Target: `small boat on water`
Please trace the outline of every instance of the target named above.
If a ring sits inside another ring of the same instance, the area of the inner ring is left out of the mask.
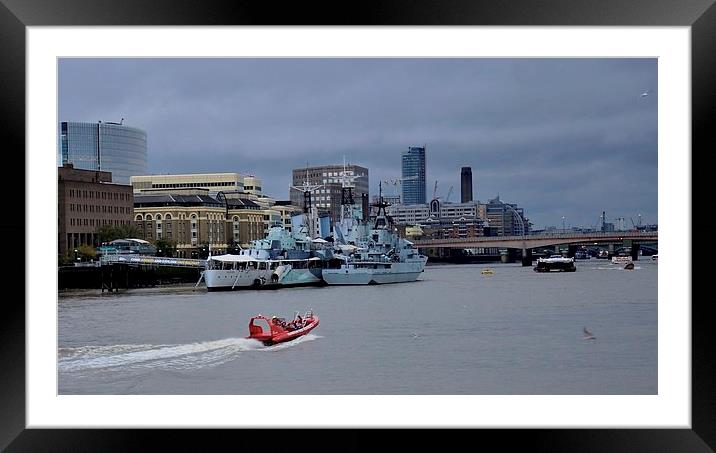
[[[297,311],[292,321],[287,322],[285,318],[274,316],[270,318],[260,314],[250,319],[249,326],[249,331],[250,335],[245,338],[258,340],[267,346],[289,341],[305,335],[319,325],[319,318],[314,314],[312,310],[307,310],[302,317]]]
[[[658,261],[658,254],[654,254],[653,256],[652,254],[651,260],[659,262]]]
[[[562,255],[553,255],[548,258],[539,258],[537,265],[533,269],[537,272],[549,272],[553,271],[564,272],[572,272],[576,271],[576,267],[574,263],[574,259],[561,256]]]
[[[481,274],[484,275],[494,275],[495,273],[495,271],[493,269],[489,268],[484,268],[486,269],[482,269]]]
[[[612,264],[625,264],[632,263],[633,261],[631,256],[613,256],[611,260]]]
[[[635,267],[633,262],[630,262],[626,264],[624,268],[626,270],[634,270]]]

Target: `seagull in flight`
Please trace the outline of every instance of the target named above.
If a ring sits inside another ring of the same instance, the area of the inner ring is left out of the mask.
[[[596,338],[590,331],[589,332],[585,326],[583,329],[584,337],[582,337],[586,340],[596,340]]]
[[[641,95],[642,99],[644,97],[646,97],[650,94],[652,90],[648,90],[644,92]]]

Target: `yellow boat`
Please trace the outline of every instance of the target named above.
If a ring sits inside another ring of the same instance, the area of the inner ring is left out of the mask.
[[[493,275],[495,273],[493,269],[487,268],[485,270],[484,268],[481,272],[482,275]]]

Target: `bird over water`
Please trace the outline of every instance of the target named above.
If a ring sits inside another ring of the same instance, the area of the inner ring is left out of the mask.
[[[583,329],[584,337],[582,337],[586,340],[595,340],[596,338],[585,326]]]

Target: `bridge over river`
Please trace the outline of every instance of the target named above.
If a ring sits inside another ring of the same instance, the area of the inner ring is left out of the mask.
[[[561,245],[568,245],[572,256],[579,245],[604,245],[612,247],[616,245],[631,247],[633,256],[638,255],[639,245],[658,242],[658,231],[618,231],[616,232],[563,233],[516,236],[495,236],[460,238],[432,239],[413,240],[415,246],[422,249],[443,249],[448,248],[461,249],[484,248],[495,248],[517,250],[522,250],[523,265],[530,265],[532,260],[532,249]]]

